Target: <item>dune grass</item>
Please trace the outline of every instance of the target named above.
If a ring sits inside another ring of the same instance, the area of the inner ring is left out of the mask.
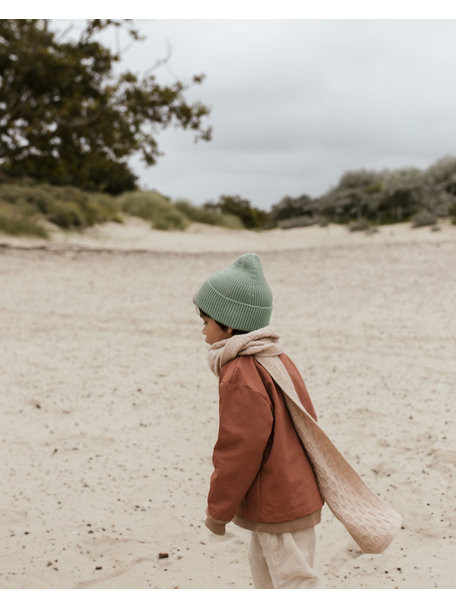
[[[19,213],[11,206],[0,202],[0,232],[2,232],[14,236],[31,236],[45,239],[49,239],[49,232],[45,227],[35,220],[33,216],[26,216],[28,215]]]
[[[39,236],[43,238],[49,238],[49,232],[44,224],[48,222],[62,229],[83,229],[98,223],[106,221],[122,221],[117,201],[111,196],[94,193],[88,193],[73,187],[58,187],[45,184],[35,184],[28,182],[13,183],[0,184],[0,230],[6,233]]]
[[[136,191],[126,193],[120,196],[118,200],[120,210],[124,213],[141,218],[150,223],[152,228],[160,230],[185,230],[190,224],[189,218],[173,205],[169,199],[155,191]]]
[[[185,200],[177,200],[174,204],[176,208],[186,216],[189,220],[210,225],[223,227],[230,229],[242,229],[245,227],[239,217],[230,214],[224,213],[211,209],[196,206]]]
[[[24,180],[20,182],[0,184],[0,232],[15,235],[25,235],[49,238],[52,225],[65,230],[83,230],[94,225],[109,221],[122,222],[125,216],[133,216],[141,218],[149,223],[152,228],[159,230],[185,230],[193,221],[233,229],[242,229],[244,226],[238,217],[202,207],[198,207],[185,200],[172,201],[156,191],[133,191],[117,196],[94,192],[87,192],[71,186],[55,186],[35,183],[29,180]]]

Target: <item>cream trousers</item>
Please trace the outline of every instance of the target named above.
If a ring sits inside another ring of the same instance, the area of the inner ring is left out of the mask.
[[[260,589],[269,589],[273,588],[284,589],[313,588],[324,588],[313,567],[316,541],[315,531],[312,527],[294,532],[276,534],[265,532],[251,532],[251,539],[249,549],[249,560],[255,588]]]

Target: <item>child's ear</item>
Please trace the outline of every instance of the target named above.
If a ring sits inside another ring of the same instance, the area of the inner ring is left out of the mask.
[[[234,330],[233,329],[233,328],[228,327],[227,330],[227,332],[229,335],[231,337]]]

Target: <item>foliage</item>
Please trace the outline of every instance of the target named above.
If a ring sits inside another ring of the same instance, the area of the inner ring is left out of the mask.
[[[0,232],[1,232],[15,236],[33,236],[47,239],[49,238],[49,234],[45,227],[41,225],[31,216],[29,216],[25,213],[18,212],[13,206],[3,202],[0,202]]]
[[[350,229],[404,221],[430,221],[431,216],[435,218],[452,216],[452,209],[456,209],[456,157],[445,157],[423,171],[412,167],[391,171],[373,171],[363,170],[346,172],[341,177],[337,185],[319,198],[312,199],[305,195],[296,198],[286,197],[273,206],[271,213],[274,225],[298,225],[298,218],[302,218],[302,225],[315,223],[314,218],[323,217],[328,221],[349,224]]]
[[[426,226],[434,226],[437,222],[437,218],[435,214],[426,209],[422,209],[422,210],[415,214],[412,218],[412,227],[415,228]]]
[[[321,216],[314,215],[314,216],[303,215],[279,222],[278,226],[283,229],[289,229],[301,227],[306,227],[316,225],[323,227],[327,225],[327,220]]]
[[[406,169],[394,172],[354,171],[345,173],[341,178],[338,185],[320,199],[323,213],[333,221],[344,223],[364,219],[379,223],[387,223],[403,221],[419,210],[421,201],[420,172],[414,169]]]
[[[371,232],[375,231],[375,227],[372,226],[366,219],[362,218],[361,219],[353,221],[348,224],[348,227],[349,231],[354,232],[358,231]]]
[[[32,234],[39,236],[46,237],[49,233],[43,225],[45,221],[65,229],[82,229],[104,221],[121,221],[118,203],[114,197],[104,194],[92,194],[73,187],[62,187],[45,184],[34,184],[30,180],[20,183],[0,184],[0,204],[2,212],[2,221],[0,227],[0,231],[11,233]]]
[[[456,224],[456,201],[449,210],[449,215],[451,219],[453,224]]]
[[[187,216],[191,221],[218,226],[230,229],[241,229],[244,227],[239,217],[229,214],[220,212],[210,208],[196,206],[185,200],[178,200],[174,202],[176,208]]]
[[[12,234],[27,234],[48,238],[47,224],[56,226],[60,228],[81,230],[98,223],[109,221],[122,222],[124,214],[139,217],[150,223],[151,227],[160,230],[185,230],[191,222],[196,221],[238,230],[244,227],[239,217],[213,210],[195,206],[186,201],[177,201],[174,205],[170,199],[155,191],[142,191],[128,192],[116,197],[103,193],[87,192],[73,186],[56,186],[47,184],[35,183],[31,180],[23,180],[19,182],[0,184],[0,231]]]
[[[157,230],[183,230],[193,221],[230,228],[263,229],[278,226],[284,229],[313,225],[326,226],[330,221],[346,223],[350,231],[360,230],[375,231],[378,224],[399,221],[410,221],[414,227],[430,226],[438,230],[438,218],[449,217],[456,225],[456,195],[453,190],[456,179],[456,158],[447,156],[423,171],[412,168],[393,171],[352,171],[344,174],[337,185],[321,197],[313,199],[306,195],[295,198],[286,196],[268,212],[253,208],[249,201],[238,196],[221,196],[216,203],[208,202],[201,208],[185,200],[173,201],[155,191],[136,191],[114,196],[101,192],[88,192],[74,186],[57,186],[25,179],[0,183],[0,233],[37,235],[46,238],[51,224],[67,229],[82,229],[106,221],[122,222],[124,214],[138,216],[149,222]]]
[[[304,194],[297,198],[293,198],[289,196],[285,196],[280,202],[272,206],[270,214],[271,221],[275,226],[284,220],[289,220],[293,218],[307,217],[314,218],[317,212],[315,203],[312,198]],[[287,227],[292,227],[288,225]]]
[[[210,110],[200,102],[189,103],[183,96],[189,85],[179,81],[162,86],[149,71],[141,77],[127,70],[114,77],[114,69],[122,56],[106,47],[95,38],[109,28],[126,26],[133,41],[141,38],[128,20],[90,19],[77,39],[70,39],[67,34],[53,31],[48,20],[36,19],[5,19],[0,22],[0,171],[5,175],[16,178],[26,176],[60,185],[71,184],[86,190],[96,190],[114,194],[135,188],[136,178],[125,162],[134,153],[139,154],[146,165],[154,165],[160,153],[156,138],[157,131],[172,126],[193,131],[197,139],[210,140],[212,130],[202,125]],[[196,75],[191,82],[198,84],[204,80],[204,75]]]
[[[190,222],[186,215],[177,208],[173,206],[169,199],[154,191],[145,192],[141,191],[123,194],[119,199],[119,205],[121,210],[125,213],[139,217],[151,223],[152,227],[159,230],[185,230],[188,226]]]
[[[259,229],[267,227],[271,222],[271,217],[269,213],[251,206],[250,201],[242,198],[238,195],[221,195],[217,202],[208,202],[204,204],[204,208],[213,211],[238,217],[246,229]]]
[[[456,197],[456,157],[446,156],[429,167],[425,173],[427,181],[428,181],[435,191],[442,191],[452,196]]]

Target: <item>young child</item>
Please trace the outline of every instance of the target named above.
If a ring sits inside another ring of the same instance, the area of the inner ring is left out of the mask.
[[[317,423],[314,409],[302,378],[292,361],[283,353],[274,330],[268,326],[272,311],[272,294],[264,276],[260,260],[256,254],[248,253],[237,259],[234,263],[210,276],[203,284],[194,299],[204,323],[203,333],[209,346],[208,359],[211,369],[219,378],[219,431],[213,454],[214,469],[209,488],[206,525],[214,534],[223,535],[229,521],[251,531],[249,557],[255,588],[319,588],[323,585],[313,567],[315,548],[315,526],[319,523],[322,506],[325,502],[365,553],[381,553],[389,545],[401,527],[401,516],[369,489]]]
[[[194,299],[204,323],[203,333],[209,346],[209,363],[215,374],[219,376],[219,431],[213,454],[214,471],[211,477],[208,499],[206,526],[215,534],[224,535],[226,524],[232,521],[239,526],[251,531],[249,558],[255,588],[317,588],[323,586],[314,569],[315,539],[314,527],[319,523],[323,501],[313,468],[295,428],[282,391],[256,357],[278,357],[289,375],[302,404],[315,421],[316,415],[303,380],[292,361],[278,347],[278,337],[268,325],[272,311],[272,293],[264,276],[260,260],[256,254],[249,253],[240,257],[234,263],[209,277],[200,288]]]

